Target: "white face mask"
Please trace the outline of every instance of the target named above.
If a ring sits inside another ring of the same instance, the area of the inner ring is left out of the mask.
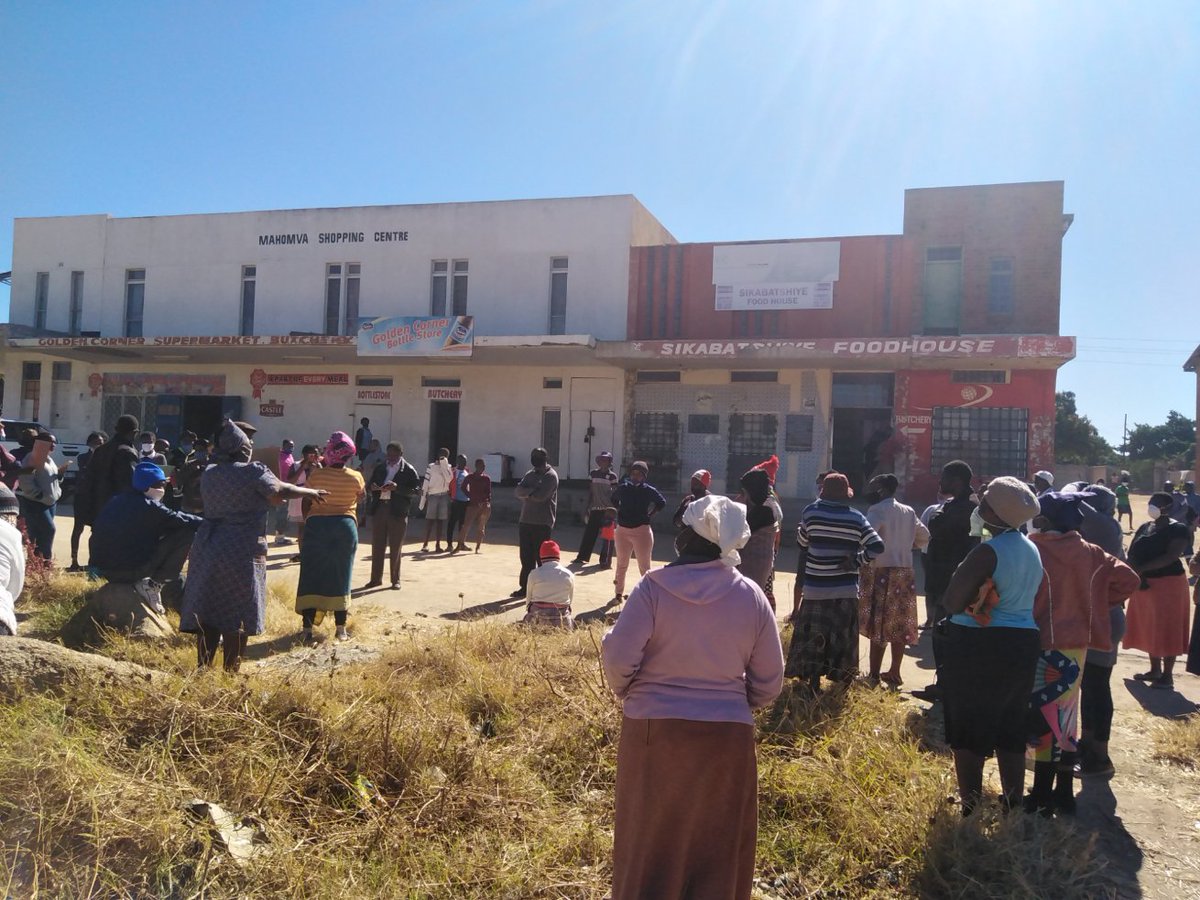
[[[1151,520],[1156,520],[1160,517],[1165,514],[1165,511],[1160,509],[1159,507],[1152,503],[1148,504],[1148,514]]]
[[[144,495],[153,501],[161,501],[165,495],[165,488],[161,487],[155,487],[146,490]]]
[[[970,533],[972,536],[981,537],[986,526],[985,522],[977,507],[971,511],[970,520]]]
[[[141,446],[141,452],[143,456],[148,456],[152,454],[154,447],[153,443],[142,443]]]

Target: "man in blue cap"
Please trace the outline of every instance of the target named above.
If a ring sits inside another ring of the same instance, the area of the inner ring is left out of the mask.
[[[162,613],[161,585],[179,578],[190,549],[195,532],[203,520],[200,516],[168,509],[162,502],[169,481],[158,464],[145,460],[135,466],[130,487],[116,494],[109,500],[96,518],[90,538],[90,567],[110,582],[131,584],[150,608]]]

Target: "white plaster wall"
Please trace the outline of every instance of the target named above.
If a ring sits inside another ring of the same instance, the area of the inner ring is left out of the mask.
[[[126,269],[146,268],[145,336],[236,334],[239,326],[241,266],[257,265],[255,331],[260,334],[323,330],[326,263],[361,263],[361,316],[429,315],[431,260],[469,260],[469,307],[481,335],[544,334],[548,326],[551,257],[569,257],[567,332],[624,340],[628,291],[629,246],[636,241],[671,240],[670,235],[631,195],[605,197],[297,210],[136,218],[93,216],[15,220],[11,321],[32,325],[35,272],[52,271],[48,328],[66,329],[70,270],[85,270],[84,328],[107,336],[123,334]],[[260,246],[259,235],[307,233],[309,244]],[[322,244],[320,233],[364,232],[364,243]],[[375,242],[375,231],[408,231],[408,241]]]

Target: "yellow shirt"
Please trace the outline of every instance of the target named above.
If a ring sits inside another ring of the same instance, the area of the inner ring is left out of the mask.
[[[355,470],[343,468],[323,467],[309,473],[305,486],[309,488],[328,491],[323,503],[311,502],[308,516],[356,516],[358,499],[364,491],[364,480],[361,474]]]

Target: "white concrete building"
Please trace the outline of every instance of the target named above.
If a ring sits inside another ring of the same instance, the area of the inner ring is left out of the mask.
[[[145,426],[174,442],[183,428],[209,432],[228,413],[260,426],[260,447],[290,436],[299,443],[323,441],[335,427],[350,431],[366,415],[378,437],[400,439],[414,461],[441,444],[473,456],[504,452],[523,465],[530,447],[545,443],[565,477],[584,477],[595,451],[622,448],[626,397],[626,369],[596,353],[597,343],[626,339],[631,247],[675,243],[669,232],[631,195],[605,197],[296,210],[132,218],[101,215],[19,219],[15,222],[10,320],[41,336],[10,339],[4,366],[6,416],[40,420],[72,441],[111,424],[121,412],[135,412]],[[361,320],[390,317],[473,316],[475,339],[470,359],[359,355],[356,334]]]

